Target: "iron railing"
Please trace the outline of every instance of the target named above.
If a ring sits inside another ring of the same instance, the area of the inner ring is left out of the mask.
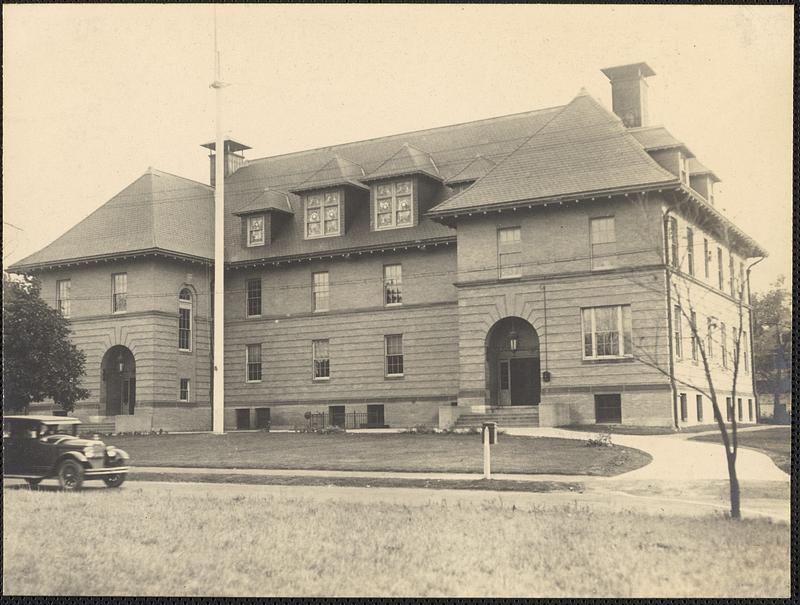
[[[381,428],[386,426],[382,418],[376,417],[371,418],[369,412],[360,412],[355,411],[351,412],[331,414],[326,412],[311,413],[306,419],[308,428],[312,430],[321,429],[336,426],[346,429],[375,428]]]

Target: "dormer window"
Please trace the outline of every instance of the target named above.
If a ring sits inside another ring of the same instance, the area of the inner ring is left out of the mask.
[[[375,229],[380,230],[413,226],[413,182],[408,179],[377,184],[375,191]]]
[[[342,197],[341,191],[335,190],[322,193],[313,193],[306,196],[305,201],[305,232],[306,238],[314,238],[336,236],[341,235]]]
[[[247,243],[248,247],[261,246],[265,244],[265,232],[264,215],[255,215],[247,218]]]

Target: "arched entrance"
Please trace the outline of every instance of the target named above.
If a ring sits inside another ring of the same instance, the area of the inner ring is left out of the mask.
[[[134,414],[136,386],[135,379],[135,360],[133,354],[126,346],[117,345],[112,347],[104,354],[101,365],[101,378],[100,409],[106,416]]]
[[[540,363],[539,340],[537,332],[529,322],[519,317],[507,317],[496,322],[488,332],[486,340],[486,362],[487,390],[489,397],[488,404],[493,406],[538,405],[541,397]]]

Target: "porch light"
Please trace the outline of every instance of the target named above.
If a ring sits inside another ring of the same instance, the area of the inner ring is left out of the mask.
[[[120,355],[118,358],[118,369],[120,373],[124,373],[124,364],[123,357]]]
[[[513,329],[509,334],[509,347],[512,352],[516,352],[518,347],[518,335]]]

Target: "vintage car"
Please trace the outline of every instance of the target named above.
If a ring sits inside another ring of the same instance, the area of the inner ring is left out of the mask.
[[[3,478],[24,478],[33,486],[48,478],[57,478],[62,488],[66,490],[78,490],[86,479],[102,479],[108,487],[119,487],[127,477],[129,458],[127,453],[112,446],[106,446],[101,440],[81,438],[77,435],[81,421],[76,418],[61,416],[4,416],[3,421]]]

